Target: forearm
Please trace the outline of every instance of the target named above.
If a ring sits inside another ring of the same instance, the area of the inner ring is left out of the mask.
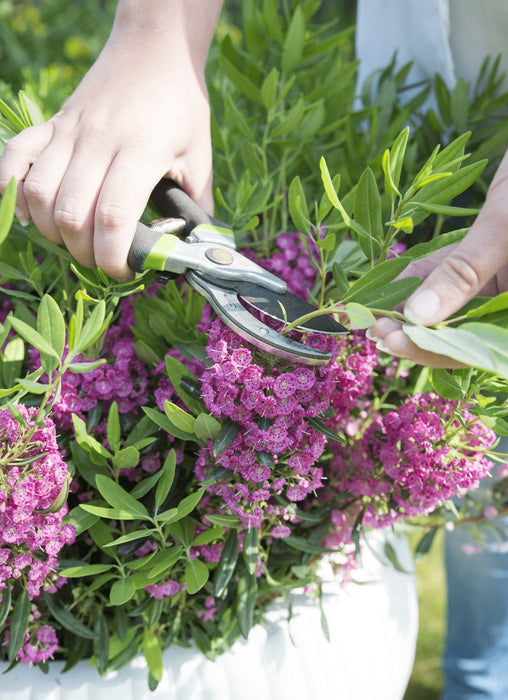
[[[123,41],[129,36],[132,41],[148,42],[160,50],[161,55],[171,55],[173,59],[180,54],[183,59],[190,58],[196,71],[203,72],[208,52],[224,0],[119,0],[111,37],[122,35]]]

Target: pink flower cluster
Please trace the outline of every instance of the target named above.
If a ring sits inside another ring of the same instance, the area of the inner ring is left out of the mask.
[[[455,417],[456,402],[446,400],[434,394],[412,396],[407,402],[383,415],[379,413],[368,417],[358,436],[344,445],[336,444],[333,448],[333,457],[327,472],[329,479],[324,500],[333,503],[337,495],[348,494],[351,498],[344,500],[342,509],[331,512],[335,528],[326,541],[329,547],[351,542],[353,525],[359,514],[363,511],[362,523],[367,526],[382,527],[400,519],[432,512],[446,500],[453,496],[477,487],[481,479],[489,474],[492,464],[483,454],[494,442],[495,434],[480,421],[466,410],[462,411],[462,422]]]
[[[0,591],[9,587],[16,592],[18,584],[29,593],[30,599],[37,599],[43,589],[51,593],[55,593],[63,580],[57,576],[58,555],[64,546],[72,544],[75,539],[75,529],[62,521],[67,512],[67,505],[54,512],[48,512],[64,487],[68,478],[67,468],[61,457],[56,440],[55,426],[48,417],[42,427],[35,423],[36,410],[16,405],[17,419],[8,408],[0,409]],[[25,635],[24,642],[17,655],[21,661],[36,663],[51,657],[58,647],[55,630],[49,625],[31,624]],[[39,618],[40,614],[34,605],[32,612],[32,623]],[[3,645],[8,644],[9,635],[8,628],[4,634]]]
[[[7,584],[21,578],[32,599],[39,595],[43,587],[53,588],[57,563],[57,556],[63,546],[73,542],[75,536],[74,527],[61,523],[67,511],[66,506],[56,512],[43,513],[54,503],[65,484],[68,477],[67,468],[60,455],[57,444],[54,424],[47,418],[44,427],[35,426],[34,419],[36,410],[19,405],[17,408],[25,424],[15,419],[8,409],[0,409],[0,590],[6,588]]]
[[[31,617],[30,625],[25,632],[23,643],[17,655],[18,660],[24,663],[31,663],[35,664],[50,659],[58,649],[59,645],[55,629],[50,625],[33,623],[34,620],[41,616],[37,609]],[[7,630],[4,636],[3,646],[8,646],[11,631]]]
[[[286,281],[289,291],[307,300],[309,292],[313,287],[317,276],[317,272],[311,261],[308,251],[304,243],[301,234],[289,233],[279,234],[276,240],[279,250],[274,253],[271,258],[260,261],[261,265]],[[314,255],[319,259],[317,248],[312,241],[307,240],[307,244]]]
[[[301,502],[324,485],[323,467],[317,463],[325,448],[326,439],[320,429],[312,425],[312,420],[321,417],[332,405],[339,416],[346,416],[358,396],[362,396],[372,387],[372,371],[379,355],[373,344],[356,336],[344,339],[308,336],[307,343],[317,342],[331,351],[333,359],[327,366],[307,367],[290,365],[286,362],[269,356],[254,359],[253,354],[234,332],[224,327],[220,320],[215,320],[210,328],[207,352],[214,365],[201,376],[203,400],[208,410],[221,421],[229,420],[239,428],[230,443],[217,457],[213,458],[211,446],[201,449],[194,471],[199,481],[207,480],[217,466],[229,471],[218,482],[206,487],[211,508],[222,502],[230,512],[239,516],[244,527],[270,527],[272,536],[283,537],[290,533],[288,510],[275,502],[274,496],[282,494],[291,502]]]

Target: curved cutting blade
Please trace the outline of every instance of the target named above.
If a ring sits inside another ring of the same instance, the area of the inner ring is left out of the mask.
[[[248,305],[274,319],[284,323],[292,323],[301,317],[316,311],[316,307],[289,292],[281,293],[272,291],[253,283],[240,283],[236,285],[236,292]],[[328,315],[320,315],[307,320],[297,327],[301,330],[329,335],[336,335],[348,333],[347,329]]]
[[[215,311],[224,322],[247,341],[265,351],[290,360],[310,364],[326,364],[330,359],[330,354],[312,347],[307,346],[279,333],[255,318],[243,305],[238,297],[238,292],[232,289],[228,289],[212,283],[208,280],[203,280],[198,274],[188,271],[186,277],[189,283],[208,300]]]

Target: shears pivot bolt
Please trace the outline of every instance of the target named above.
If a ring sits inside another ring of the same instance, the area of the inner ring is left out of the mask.
[[[211,248],[205,251],[205,256],[212,262],[221,265],[229,265],[233,263],[233,257],[231,253],[227,250],[220,248]]]

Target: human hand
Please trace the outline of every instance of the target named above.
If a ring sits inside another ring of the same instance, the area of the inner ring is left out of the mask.
[[[460,244],[444,248],[423,259],[411,262],[402,276],[417,275],[423,278],[422,284],[404,305],[403,313],[410,322],[430,326],[448,318],[476,295],[492,296],[508,289],[508,152],[504,158],[490,186],[484,206],[470,230]],[[422,350],[415,345],[404,332],[401,324],[387,318],[380,318],[369,330],[369,337],[376,340],[380,349],[394,355],[410,359],[417,363],[433,367],[462,367],[459,363],[449,358]]]
[[[22,223],[32,218],[37,227],[48,239],[65,245],[77,261],[88,267],[98,266],[115,279],[124,280],[133,276],[127,265],[127,257],[136,226],[154,186],[163,176],[172,177],[204,209],[211,212],[213,208],[211,187],[212,171],[208,97],[204,80],[204,62],[215,24],[205,29],[208,37],[196,33],[201,59],[188,47],[189,37],[179,30],[174,16],[171,31],[142,25],[145,20],[125,21],[125,2],[120,5],[112,32],[100,56],[60,111],[44,124],[26,129],[9,142],[0,161],[0,192],[4,191],[12,175],[18,181],[17,214]]]

